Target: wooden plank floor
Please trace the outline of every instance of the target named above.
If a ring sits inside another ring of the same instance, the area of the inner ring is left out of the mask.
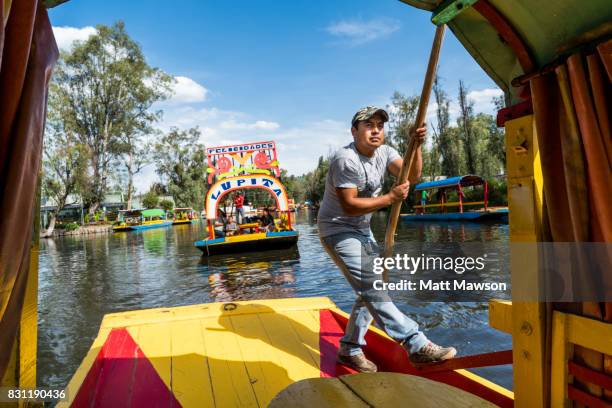
[[[266,407],[275,395],[291,383],[304,379],[320,377],[319,325],[318,308],[336,307],[326,299],[320,303],[296,304],[295,299],[290,304],[279,301],[263,301],[255,305],[251,302],[247,305],[236,303],[237,309],[219,310],[215,305],[197,309],[193,307],[161,309],[105,316],[96,345],[104,344],[94,365],[94,357],[89,355],[77,372],[68,388],[82,397],[73,406],[108,406],[109,402],[120,403],[126,406],[135,405],[138,391],[133,387],[142,387],[141,375],[158,375],[154,381],[161,389],[157,395],[170,391],[174,395],[165,399],[171,406],[180,404],[185,407]],[[113,342],[120,345],[120,355],[109,349],[104,340],[119,338]],[[144,356],[143,363],[125,361],[126,356]],[[127,379],[130,384],[119,384],[118,378]],[[88,389],[79,389],[80,383],[87,385]],[[116,337],[120,331],[123,337]]]

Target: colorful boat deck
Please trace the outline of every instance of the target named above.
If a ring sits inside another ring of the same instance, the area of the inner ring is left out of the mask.
[[[57,406],[115,407],[119,406],[260,407],[267,406],[274,396],[290,384],[308,378],[335,377],[353,372],[335,362],[337,347],[348,317],[327,298],[300,298],[226,303],[216,303],[111,314],[104,317],[98,336],[66,389],[70,400]],[[503,406],[511,406],[513,393],[463,370],[428,374],[427,377],[461,388]],[[374,328],[367,335],[368,347],[365,352],[377,362],[381,370],[415,374],[416,369],[411,366],[400,346]]]

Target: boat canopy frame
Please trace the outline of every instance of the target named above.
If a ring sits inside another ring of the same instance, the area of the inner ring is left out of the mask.
[[[440,194],[439,204],[424,204],[422,201],[420,205],[414,206],[418,213],[424,214],[427,208],[442,208],[445,212],[447,207],[458,206],[460,214],[464,212],[464,206],[484,205],[485,212],[488,207],[488,182],[483,178],[476,175],[465,175],[452,177],[446,179],[420,183],[415,186],[415,194],[416,202],[419,203],[419,193],[430,190],[438,190],[444,192],[448,189],[454,189],[458,190],[459,202],[446,202],[445,194]],[[467,202],[463,201],[463,193],[462,188],[467,187],[479,186],[484,184],[484,194],[483,201]]]

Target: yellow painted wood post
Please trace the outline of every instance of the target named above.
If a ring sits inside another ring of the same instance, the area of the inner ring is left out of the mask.
[[[565,313],[553,312],[552,342],[551,365],[551,406],[556,407],[567,407],[571,406],[570,402],[567,397],[568,371],[568,362],[571,344],[568,342],[567,327],[567,321]]]
[[[506,122],[506,139],[511,256],[510,264],[513,299],[512,310],[513,360],[515,406],[524,407],[548,407],[548,371],[546,353],[547,348],[546,313],[545,304],[534,301],[541,285],[537,259],[538,255],[536,245],[516,243],[535,243],[541,239],[543,188],[542,174],[533,114]]]

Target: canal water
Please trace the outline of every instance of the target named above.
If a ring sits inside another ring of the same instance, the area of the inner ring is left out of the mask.
[[[294,250],[272,251],[257,254],[221,256],[209,259],[203,258],[192,243],[205,235],[203,224],[186,225],[142,231],[41,240],[39,264],[39,310],[38,387],[64,387],[81,362],[95,337],[104,314],[129,310],[194,304],[207,302],[274,298],[328,296],[342,309],[349,312],[354,298],[353,292],[320,244],[314,220],[310,214],[298,213],[296,227],[300,234],[298,245]],[[441,303],[434,298],[413,300],[408,297],[398,303],[398,307],[415,319],[430,338],[439,344],[453,345],[464,355],[511,349],[511,336],[488,327],[487,303],[483,302]],[[508,224],[432,223],[404,224],[400,222],[396,242],[413,242],[420,241],[440,243],[485,242],[502,254],[508,253]],[[510,365],[473,370],[506,388],[512,388],[512,373]],[[383,213],[373,217],[372,228],[379,242],[383,242],[386,219]]]

